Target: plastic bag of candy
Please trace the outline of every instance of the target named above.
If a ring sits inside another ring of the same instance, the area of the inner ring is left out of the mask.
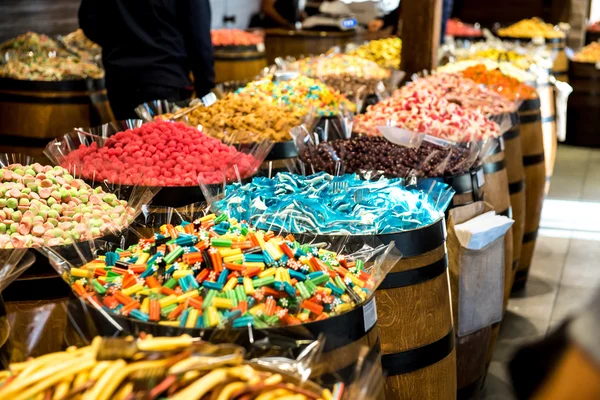
[[[0,365],[4,371],[0,372],[1,392],[3,397],[21,399],[43,396],[71,397],[81,395],[95,399],[167,396],[174,399],[199,398],[205,396],[223,396],[234,399],[244,395],[265,396],[294,396],[299,399],[375,399],[381,390],[382,376],[379,356],[357,346],[356,364],[350,368],[347,381],[337,381],[325,384],[318,381],[322,360],[323,340],[307,341],[301,350],[286,356],[262,356],[244,347],[226,342],[212,343],[185,334],[173,337],[142,335],[138,337],[122,337],[94,336],[81,322],[81,318],[72,307],[78,300],[59,300],[42,305],[37,304],[27,310],[15,311],[11,306],[5,307],[0,297],[0,318],[7,322],[7,333],[0,346]],[[27,371],[35,369],[43,379],[28,379]],[[68,352],[62,350],[67,346],[71,346]]]
[[[203,200],[202,194],[197,185],[198,174],[202,173],[213,184],[222,181],[222,172],[233,173],[233,164],[243,179],[254,174],[270,150],[273,143],[267,140],[257,143],[242,144],[235,147],[227,145],[216,139],[210,138],[195,128],[179,123],[157,121],[144,124],[137,120],[120,123],[107,124],[92,131],[103,135],[96,135],[85,130],[79,129],[54,140],[47,145],[45,153],[53,162],[66,168],[86,180],[92,182],[105,182],[109,185],[118,185],[122,191],[131,189],[136,185],[160,191],[155,199],[155,204],[180,206]],[[233,179],[237,176],[231,175],[227,179]]]

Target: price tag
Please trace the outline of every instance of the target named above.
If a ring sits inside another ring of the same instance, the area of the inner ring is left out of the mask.
[[[595,68],[598,70],[600,70],[600,61],[599,61],[595,63]]]
[[[377,320],[377,313],[375,299],[374,297],[363,306],[363,310],[364,324],[365,332],[368,332],[375,324]]]
[[[265,50],[265,44],[263,43],[258,43],[257,46],[257,51],[260,52],[264,52]]]

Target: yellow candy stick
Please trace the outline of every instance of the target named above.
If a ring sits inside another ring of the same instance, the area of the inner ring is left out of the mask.
[[[141,253],[138,258],[134,264],[136,265],[140,265],[145,264],[150,257],[150,254],[148,253]]]
[[[231,278],[230,278],[224,286],[223,289],[223,291],[232,290],[236,287],[238,279],[233,277]]]
[[[147,296],[142,302],[141,306],[140,307],[140,311],[146,314],[149,314],[149,306],[150,300]]]
[[[255,293],[255,288],[254,290],[252,279],[248,277],[244,277],[243,280],[244,289],[246,293],[246,294],[250,295]]]
[[[199,312],[196,308],[192,308],[188,314],[188,317],[186,321],[185,327],[188,328],[195,328],[196,326],[197,321],[199,313]]]
[[[141,284],[137,283],[132,286],[122,290],[122,293],[125,295],[130,296],[135,293],[144,289],[144,286]]]
[[[229,309],[233,308],[233,301],[230,299],[226,298],[214,297],[212,301],[212,306],[217,308],[224,309]]]

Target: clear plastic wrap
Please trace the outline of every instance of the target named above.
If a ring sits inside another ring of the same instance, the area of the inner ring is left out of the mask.
[[[175,325],[165,317],[161,324],[137,319],[138,315],[123,315],[117,310],[109,310],[107,296],[112,298],[115,294],[104,295],[96,292],[97,282],[90,282],[102,278],[81,272],[96,264],[88,264],[100,254],[114,254],[118,246],[127,249],[130,243],[137,243],[140,237],[152,237],[150,233],[161,225],[165,234],[165,224],[186,224],[190,218],[197,218],[192,226],[204,226],[209,229],[211,217],[205,215],[207,209],[200,204],[180,209],[164,208],[146,208],[138,220],[122,238],[119,245],[107,243],[79,244],[79,260],[70,260],[59,251],[51,248],[50,262],[61,275],[71,284],[81,300],[69,306],[75,308],[80,331],[89,332],[93,336],[98,334],[105,336],[147,333],[157,336],[169,336],[187,333],[215,343],[234,342],[243,345],[252,357],[298,355],[313,340],[321,334],[324,336],[323,357],[314,373],[323,382],[330,382],[339,375],[348,383],[350,370],[344,369],[358,362],[359,355],[345,352],[342,347],[351,343],[357,346],[357,341],[367,334],[376,336],[376,332],[371,332],[377,317],[367,305],[373,302],[374,291],[401,256],[392,243],[382,244],[372,238],[368,241],[338,237],[326,241],[314,236],[304,236],[296,240],[306,244],[303,249],[313,249],[316,258],[318,248],[319,258],[345,254],[336,265],[347,265],[350,269],[354,263],[360,263],[360,270],[371,277],[364,284],[370,294],[363,297],[347,286],[347,295],[354,299],[355,306],[346,305],[339,309],[327,311],[330,317],[314,313],[306,322],[299,313],[303,308],[293,308],[289,310],[290,319],[284,324],[272,325],[256,318],[253,324],[247,325],[225,313],[222,321],[217,324],[199,328],[195,324],[190,328],[185,317]],[[160,279],[171,267],[160,267],[154,276],[166,286],[168,279]],[[209,285],[204,282],[206,294],[201,287],[200,302],[208,302]],[[221,223],[217,222],[212,229],[214,238],[223,233]],[[118,261],[118,268],[124,268],[126,264],[132,270],[137,264]],[[284,307],[297,307],[297,298]],[[127,293],[129,286],[123,281],[122,293]],[[197,279],[203,268],[197,269],[193,266]],[[269,304],[268,298],[262,298],[261,304]],[[343,361],[332,362],[343,354]],[[375,346],[376,341],[369,341],[370,346]],[[204,314],[211,312],[208,308],[204,308]],[[81,287],[86,287],[86,294],[81,291]],[[302,303],[302,307],[308,307],[307,303]],[[149,299],[153,296],[140,295]],[[163,299],[168,295],[160,294]],[[142,304],[146,301],[138,298]]]
[[[48,318],[49,307],[45,305],[32,308],[29,320],[23,319],[15,326],[15,312],[2,313],[2,319],[8,321],[7,336],[0,351],[5,371],[0,378],[2,384],[1,395],[7,398],[26,399],[42,396],[62,398],[80,396],[96,399],[125,398],[154,398],[167,396],[172,399],[202,398],[207,396],[237,399],[241,396],[292,396],[299,399],[348,399],[369,400],[377,398],[376,383],[381,381],[380,367],[361,349],[349,381],[325,385],[315,382],[311,375],[319,366],[323,340],[310,341],[301,352],[284,357],[255,357],[242,346],[225,343],[211,343],[185,335],[174,337],[146,336],[137,338],[101,337],[86,336],[86,332],[74,328],[72,310],[67,312],[70,323],[54,327],[65,331],[64,344],[75,346],[65,353],[60,346],[63,338],[57,341],[46,328],[57,323]],[[47,341],[49,347],[40,352],[32,352],[27,346],[37,341]],[[30,370],[35,370],[42,379],[31,379]],[[372,382],[363,387],[364,377],[372,377]],[[68,303],[48,304],[61,307]],[[364,389],[373,389],[358,391],[357,385]]]
[[[155,192],[154,205],[179,206],[204,200],[198,184],[198,175],[202,173],[211,185],[222,181],[224,173],[229,180],[237,178],[236,170],[243,179],[251,176],[256,172],[272,147],[272,142],[267,140],[257,143],[240,144],[236,147],[228,146],[205,136],[195,129],[184,125],[165,122],[154,123],[152,128],[138,120],[109,124],[92,129],[101,136],[79,129],[54,140],[47,145],[44,153],[57,165],[61,165],[69,170],[72,174],[92,183],[100,183],[109,190],[118,191],[119,196],[133,196],[140,192]],[[141,144],[148,147],[140,149],[130,138],[140,138],[152,135],[157,141],[153,144]],[[176,140],[170,133],[177,128],[179,145],[171,143],[169,149],[177,145],[176,150],[171,150],[170,156],[162,152],[168,142]],[[145,153],[143,165],[131,163],[140,153]],[[195,139],[182,134],[183,130],[192,130]],[[118,130],[126,127],[133,127],[133,130]],[[143,133],[138,129],[146,129]]]

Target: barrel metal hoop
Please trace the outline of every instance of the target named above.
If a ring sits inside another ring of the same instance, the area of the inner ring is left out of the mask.
[[[490,174],[501,171],[505,168],[505,161],[503,160],[502,160],[494,162],[486,163],[483,164],[483,168],[484,174]]]
[[[547,117],[543,117],[541,120],[542,123],[555,122],[556,120],[556,115],[554,115]]]
[[[515,276],[515,282],[520,280],[524,280],[527,278],[528,274],[528,268],[526,269],[517,270]]]
[[[536,99],[527,100],[523,101],[519,109],[519,111],[530,111],[535,110],[540,108],[541,103],[539,98],[534,98]],[[521,120],[522,122],[522,118],[521,116]]]
[[[520,180],[520,181],[509,183],[509,193],[512,194],[518,193],[522,191],[524,191],[523,190],[525,186],[525,180]]]
[[[455,344],[454,329],[452,328],[444,337],[432,343],[413,349],[397,353],[387,354],[382,355],[382,368],[387,371],[389,377],[409,373],[432,365],[444,359],[453,351]]]
[[[516,126],[514,126],[509,130],[503,134],[503,137],[504,141],[511,140],[519,137],[520,136],[520,132],[519,127],[517,124]]]
[[[563,75],[568,73],[568,69],[564,70],[552,70],[552,75]]]
[[[446,271],[448,266],[448,259],[447,255],[431,264],[417,268],[407,270],[398,272],[390,272],[385,278],[378,288],[380,290],[400,288],[420,284],[438,277]]]
[[[60,97],[43,97],[6,93],[0,93],[0,102],[28,103],[39,104],[81,104],[88,105],[97,102],[107,101],[107,95],[104,93],[99,93],[91,95],[72,96]]]
[[[525,166],[529,166],[538,164],[544,162],[544,154],[542,153],[540,154],[523,156],[523,165]]]
[[[538,230],[536,230],[532,232],[528,232],[524,233],[522,242],[523,244],[531,242],[536,240],[538,234]]]
[[[529,115],[521,116],[520,119],[521,124],[531,123],[539,121],[541,121],[541,115],[538,111],[538,113],[531,115]]]

